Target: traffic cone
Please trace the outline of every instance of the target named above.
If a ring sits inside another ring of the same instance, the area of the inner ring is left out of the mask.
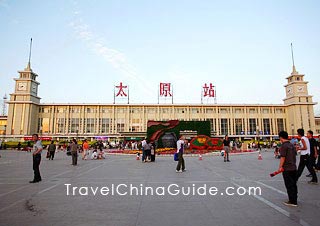
[[[140,156],[139,153],[137,153],[136,158],[136,160],[140,160]]]
[[[199,160],[202,160],[202,156],[203,155],[199,154]]]
[[[262,156],[259,150],[258,160],[262,160]]]

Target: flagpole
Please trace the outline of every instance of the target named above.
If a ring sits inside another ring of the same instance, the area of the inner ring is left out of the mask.
[[[173,103],[173,93],[174,95],[173,90],[173,84],[172,87],[172,105]],[[170,82],[170,84],[171,84],[171,83]]]
[[[160,93],[160,89],[158,85],[158,103],[159,105]]]
[[[217,104],[217,96],[216,85],[215,87],[215,91],[214,104]]]
[[[115,104],[115,85],[114,88],[114,99],[113,104]]]
[[[129,84],[128,87],[128,102],[127,102],[129,105]]]

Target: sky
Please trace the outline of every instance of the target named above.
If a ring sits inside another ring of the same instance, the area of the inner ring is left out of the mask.
[[[99,0],[77,1],[73,0],[37,1],[0,0],[0,95],[14,93],[14,78],[18,77],[17,71],[25,68],[28,60],[30,38],[33,39],[31,66],[34,72],[39,75],[37,79],[40,83],[38,92],[42,103],[113,103],[114,86],[122,82],[130,88],[130,103],[157,103],[159,82],[170,82],[173,86],[174,103],[200,103],[203,83],[213,83],[217,90],[217,103],[230,104],[282,104],[285,97],[286,78],[292,70],[290,43],[293,43],[295,63],[298,72],[305,74],[305,80],[309,82],[309,94],[314,95],[314,102],[320,102],[320,38],[320,1],[279,1],[275,0],[261,1],[169,0],[154,1],[140,0]],[[316,114],[320,114],[320,108],[318,104],[315,108]],[[119,103],[126,100],[118,99]]]

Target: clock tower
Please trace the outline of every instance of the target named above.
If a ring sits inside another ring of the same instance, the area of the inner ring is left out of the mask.
[[[8,121],[6,132],[7,135],[29,135],[37,132],[38,116],[40,100],[38,96],[38,87],[40,83],[36,81],[38,75],[32,71],[30,63],[30,59],[26,68],[22,71],[18,71],[19,75],[19,78],[15,78],[15,88],[14,93],[10,94],[10,101],[6,102],[9,104]]]
[[[296,134],[297,129],[302,128],[306,131],[309,130],[315,130],[315,122],[313,105],[315,105],[318,103],[313,102],[312,97],[308,92],[308,85],[307,87],[308,82],[304,80],[304,75],[297,72],[294,63],[291,75],[287,77],[287,84],[284,86],[286,91],[286,98],[284,99],[284,103],[287,107],[287,123],[288,133],[292,135]]]

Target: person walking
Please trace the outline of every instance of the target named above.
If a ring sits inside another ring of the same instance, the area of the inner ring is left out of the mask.
[[[146,162],[146,150],[147,142],[145,138],[144,138],[141,143],[142,149],[142,162]]]
[[[296,157],[297,152],[296,154],[295,146],[289,141],[288,134],[286,131],[281,131],[279,134],[280,141],[282,144],[280,150],[280,156],[279,171],[283,171],[283,173],[282,173],[289,200],[286,202],[284,202],[285,205],[295,207],[297,206],[297,195],[298,191],[297,186],[297,178]]]
[[[302,129],[297,129],[298,137],[299,138],[301,142],[300,146],[296,146],[297,151],[300,150],[300,160],[298,168],[297,177],[297,181],[300,177],[305,167],[307,167],[309,171],[312,176],[312,180],[307,183],[312,184],[316,184],[318,183],[317,176],[312,166],[310,156],[310,143],[307,137],[304,136],[304,130]]]
[[[316,166],[316,170],[319,171],[320,169],[320,134],[318,137],[317,148],[318,158]]]
[[[32,152],[33,158],[33,163],[34,179],[29,183],[37,183],[41,181],[42,179],[40,174],[40,170],[39,168],[41,160],[41,155],[43,148],[41,140],[39,140],[38,134],[34,134],[33,133],[32,138],[34,142],[33,149],[33,154]]]
[[[155,162],[156,148],[156,146],[154,142],[151,142],[151,162]]]
[[[178,159],[178,163],[176,168],[176,172],[179,173],[184,172],[186,171],[185,166],[185,162],[183,156],[185,144],[185,140],[183,136],[182,137],[182,134],[177,142],[177,147]]]
[[[72,158],[72,165],[75,166],[77,165],[78,151],[78,147],[76,139],[73,139],[71,144],[70,147]]]
[[[55,146],[54,141],[52,141],[48,148],[49,156],[49,160],[53,160],[54,158],[55,153],[56,149],[56,144]]]
[[[315,170],[316,166],[316,160],[318,156],[317,145],[318,145],[316,140],[313,137],[313,131],[309,130],[307,133],[307,138],[309,139],[310,145],[310,163],[313,169],[314,168]],[[310,174],[306,175],[308,177],[312,177],[312,176],[311,172]]]
[[[150,162],[151,160],[151,150],[152,146],[149,140],[148,140],[146,145],[145,146],[145,162]]]
[[[224,162],[230,162],[229,158],[230,146],[230,141],[228,135],[225,135],[225,139],[223,140],[224,148]]]
[[[87,159],[87,155],[89,155],[88,151],[89,149],[89,145],[86,139],[85,139],[82,145],[83,149],[82,156],[82,160],[86,160]]]

